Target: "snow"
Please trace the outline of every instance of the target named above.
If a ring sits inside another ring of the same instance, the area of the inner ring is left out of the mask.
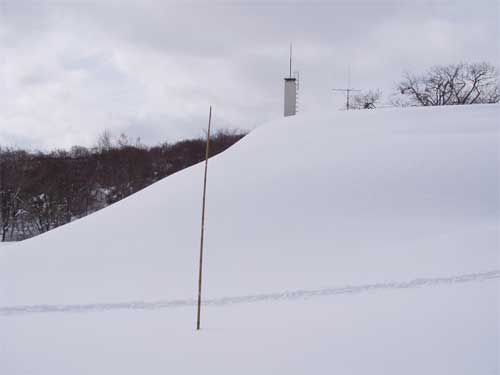
[[[106,209],[38,237],[0,248],[0,373],[94,374],[177,373],[307,374],[311,373],[440,374],[500,373],[500,193],[500,105],[479,105],[435,108],[413,108],[303,114],[265,124],[225,152],[210,160],[208,188],[202,332],[194,332],[196,284],[203,166],[199,164],[174,175]]]

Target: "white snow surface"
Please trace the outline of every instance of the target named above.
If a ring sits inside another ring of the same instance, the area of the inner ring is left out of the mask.
[[[412,108],[302,114],[263,125],[225,152],[209,160],[202,332],[194,332],[203,167],[202,163],[171,176],[118,203],[92,215],[32,239],[0,248],[0,374],[153,374],[176,373],[303,374],[326,373],[353,374],[500,374],[500,105],[477,105],[433,108]]]

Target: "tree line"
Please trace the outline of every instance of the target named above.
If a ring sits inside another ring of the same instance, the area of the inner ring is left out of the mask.
[[[0,241],[9,241],[20,240],[32,237],[87,215],[118,201],[169,175],[204,160],[206,141],[201,138],[185,140],[174,143],[163,143],[157,146],[150,147],[143,145],[138,141],[132,142],[124,133],[115,141],[109,132],[104,132],[99,138],[96,146],[89,148],[76,146],[68,150],[56,150],[48,152],[36,152],[10,148],[0,148]],[[227,130],[223,130],[211,135],[210,156],[220,153],[242,138],[246,132]]]
[[[500,96],[499,75],[498,70],[494,65],[484,62],[478,63],[464,63],[434,66],[425,72],[419,74],[405,73],[403,77],[396,85],[396,89],[390,99],[390,105],[398,107],[413,106],[431,106],[477,104],[500,103]],[[379,104],[382,94],[381,90],[370,90],[354,96],[350,108],[355,109],[373,109]]]

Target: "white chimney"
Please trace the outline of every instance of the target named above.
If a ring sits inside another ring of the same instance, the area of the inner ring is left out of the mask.
[[[295,77],[292,77],[292,46],[290,43],[290,49],[289,72],[289,77],[284,78],[284,116],[291,116],[296,114],[297,106],[297,81]]]
[[[297,95],[296,78],[284,78],[284,116],[291,116],[296,114],[296,103]]]

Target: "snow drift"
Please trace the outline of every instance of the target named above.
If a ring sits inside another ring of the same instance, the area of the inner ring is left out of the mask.
[[[103,342],[139,356],[119,364],[113,354],[103,359],[98,349],[84,348],[99,366],[92,373],[174,370],[188,373],[199,368],[185,358],[201,352],[214,372],[306,373],[313,371],[404,373],[499,373],[495,356],[499,353],[498,308],[500,257],[499,219],[500,215],[499,124],[500,105],[478,105],[435,108],[388,109],[299,115],[262,126],[222,154],[210,159],[208,176],[204,297],[215,302],[229,297],[278,295],[296,290],[335,290],[347,286],[402,283],[413,280],[447,280],[457,289],[421,289],[405,294],[370,295],[351,301],[341,296],[289,306],[285,302],[246,309],[208,307],[207,329],[202,338],[190,337],[194,315],[187,310],[196,293],[201,198],[202,164],[188,168],[100,212],[22,243],[0,248],[0,306],[3,310],[4,347],[10,374],[29,370],[26,363],[12,359],[37,350],[18,332],[25,323],[43,337],[59,332],[61,340],[50,348],[60,350],[65,337],[52,315],[17,317],[7,315],[42,305],[65,311],[80,311],[73,306],[98,306],[83,311],[143,306],[152,308],[171,307],[172,301],[186,301],[168,315],[130,316],[131,312],[112,312],[103,319],[91,314],[87,321],[63,318],[76,336],[90,341],[88,327],[108,330]],[[74,361],[59,365],[39,357],[47,373],[85,372],[74,364],[82,358],[78,348],[66,353]],[[341,362],[329,362],[333,350],[343,356]],[[173,362],[163,361],[159,345],[164,347]],[[485,281],[474,286],[461,282],[479,278]],[[358,363],[356,351],[364,353],[366,362]],[[228,341],[246,342],[239,347],[228,346]],[[247,354],[252,364],[238,366]],[[147,351],[130,342],[135,336]],[[210,321],[223,332],[210,332]],[[385,346],[394,353],[380,352],[378,345]],[[171,339],[156,331],[174,332]],[[425,349],[427,345],[441,347],[440,351]],[[222,362],[227,353],[234,357],[232,361]],[[144,323],[149,333],[137,332]],[[287,342],[287,334],[298,339]],[[243,324],[243,336],[236,334]]]

